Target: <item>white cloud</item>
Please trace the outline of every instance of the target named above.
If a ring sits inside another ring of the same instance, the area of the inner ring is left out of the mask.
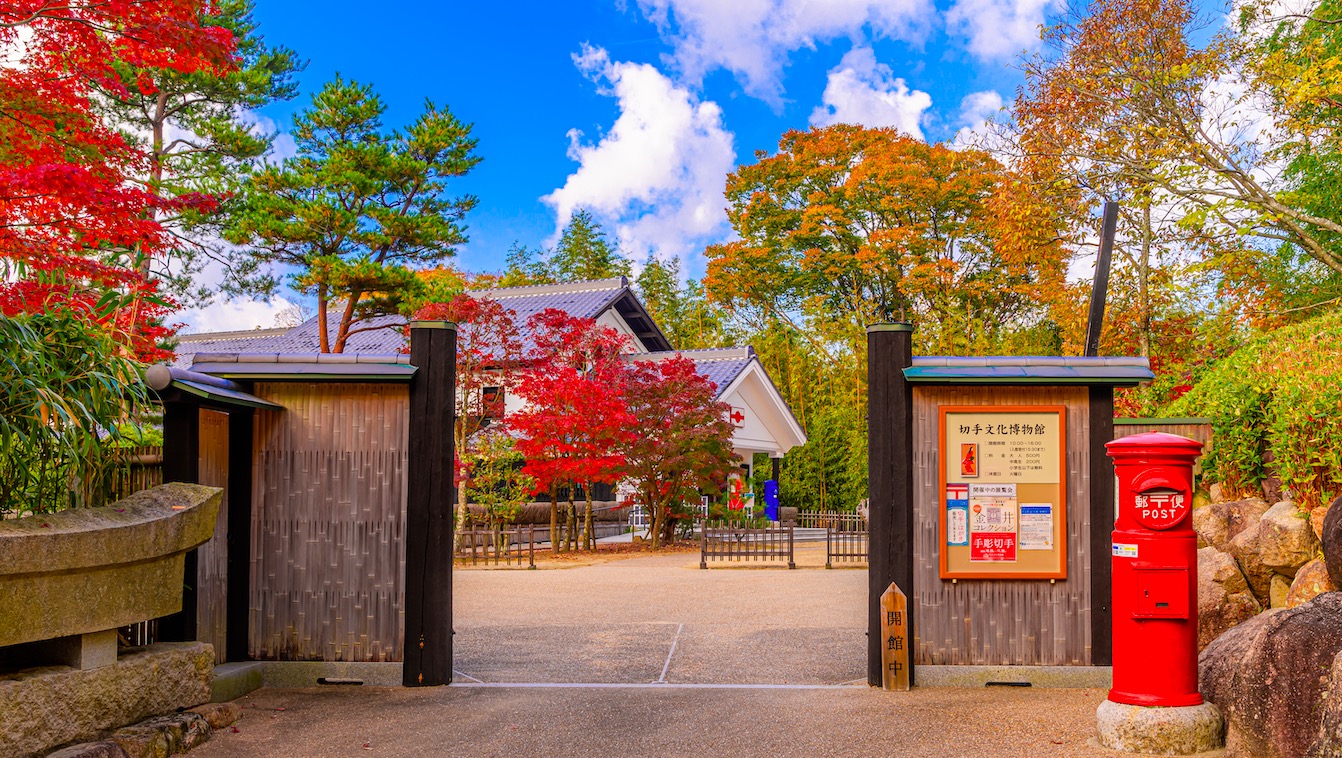
[[[1045,12],[1062,8],[1061,0],[956,0],[946,14],[947,29],[951,34],[967,38],[967,47],[972,54],[982,60],[1008,59],[1024,50],[1034,49],[1040,42],[1040,28],[1045,22]]]
[[[234,299],[213,303],[206,307],[181,311],[173,315],[169,320],[186,323],[181,333],[190,333],[249,330],[276,327],[276,317],[294,304],[283,298],[277,298],[267,301],[252,299]]]
[[[687,82],[698,85],[706,74],[721,67],[733,72],[749,94],[778,105],[782,94],[781,73],[790,52],[846,37],[858,43],[869,39],[895,39],[917,44],[924,40],[937,13],[930,0],[639,0],[639,7],[658,26],[663,38],[675,46],[674,54],[668,57]]]
[[[573,61],[608,94],[618,99],[620,114],[611,128],[595,144],[584,142],[582,132],[570,130],[569,157],[580,164],[563,185],[541,199],[555,209],[560,229],[577,209],[587,209],[612,231],[626,255],[639,259],[650,251],[660,257],[688,255],[698,249],[707,238],[721,233],[725,224],[724,193],[726,175],[736,168],[732,134],[723,127],[721,108],[713,101],[701,101],[684,87],[677,86],[652,65],[612,61],[603,49],[585,46]]]
[[[239,109],[236,116],[240,122],[246,125],[251,133],[258,136],[274,136],[270,150],[264,158],[264,162],[276,164],[297,154],[297,147],[291,134],[281,129],[274,120],[256,111],[245,109]]]
[[[19,26],[6,30],[0,28],[0,68],[18,68],[26,66],[25,60],[28,52],[28,44],[36,34],[30,26]]]
[[[895,78],[889,66],[877,62],[873,51],[868,47],[856,47],[845,55],[840,64],[828,73],[827,85],[822,96],[823,105],[814,110],[810,118],[811,124],[823,126],[838,123],[851,123],[873,128],[893,127],[917,139],[924,139],[920,124],[926,111],[931,107],[932,99],[928,93],[910,89],[902,78]]]
[[[998,114],[1003,109],[1004,101],[1000,94],[993,89],[971,93],[962,99],[957,123],[962,124],[951,143],[957,147],[972,147],[987,149],[993,136],[988,127],[988,120]]]

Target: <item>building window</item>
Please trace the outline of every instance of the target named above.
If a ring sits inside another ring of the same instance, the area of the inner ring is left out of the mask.
[[[482,392],[482,417],[489,423],[502,420],[505,412],[505,394],[502,387],[485,387]]]

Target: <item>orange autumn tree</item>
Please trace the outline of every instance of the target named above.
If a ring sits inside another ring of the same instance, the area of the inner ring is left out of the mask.
[[[1015,165],[1033,178],[1036,190],[1050,194],[1069,219],[1062,233],[1073,250],[1095,249],[1099,204],[1108,199],[1121,203],[1101,352],[1148,357],[1159,380],[1152,386],[1119,394],[1121,412],[1142,415],[1186,389],[1200,367],[1233,348],[1234,320],[1246,310],[1267,308],[1274,296],[1253,262],[1263,255],[1235,233],[1226,233],[1225,223],[1250,224],[1242,203],[1226,203],[1218,184],[1230,178],[1199,162],[1216,151],[1230,168],[1241,161],[1233,144],[1216,145],[1216,134],[1230,114],[1214,95],[1217,77],[1230,69],[1228,40],[1219,35],[1200,48],[1191,42],[1200,30],[1193,10],[1185,0],[1098,0],[1045,31],[1046,50],[1029,57],[1004,141]],[[1065,352],[1080,352],[1090,292],[1074,287],[1054,304]]]
[[[1041,293],[1062,284],[1065,272],[1064,252],[1055,241],[1048,208],[1007,203],[1001,194],[1010,190],[1009,173],[986,152],[926,144],[894,130],[842,125],[785,133],[775,155],[760,154],[757,163],[741,167],[727,179],[728,216],[740,240],[708,247],[709,268],[706,282],[710,295],[757,327],[778,322],[807,335],[813,349],[844,363],[865,353],[864,327],[876,321],[916,320],[921,351],[950,354],[996,349],[1039,319]]]

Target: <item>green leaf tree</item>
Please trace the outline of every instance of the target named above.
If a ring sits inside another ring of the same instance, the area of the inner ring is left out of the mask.
[[[465,486],[472,502],[480,505],[486,522],[490,529],[501,528],[516,521],[524,505],[529,502],[536,481],[522,471],[525,458],[515,450],[514,440],[500,425],[480,432],[477,444],[464,461],[468,469]]]
[[[681,273],[680,259],[672,258],[665,262],[649,255],[637,278],[637,286],[645,306],[675,349],[691,349],[728,346],[739,341],[719,308],[715,307],[709,302],[701,284],[692,279],[680,285]]]
[[[229,240],[250,247],[257,273],[247,285],[252,292],[269,295],[278,283],[271,272],[278,267],[292,267],[291,286],[316,298],[321,352],[343,352],[350,336],[377,328],[368,320],[404,310],[421,298],[424,282],[414,271],[443,263],[467,239],[463,219],[478,201],[471,195],[449,196],[449,180],[462,176],[478,163],[470,124],[464,124],[447,110],[427,101],[424,112],[403,131],[383,129],[384,104],[371,87],[337,77],[314,96],[310,107],[295,117],[294,135],[298,151],[294,157],[256,173],[247,184],[246,210],[229,226]],[[339,309],[333,336],[328,315],[333,305]]]

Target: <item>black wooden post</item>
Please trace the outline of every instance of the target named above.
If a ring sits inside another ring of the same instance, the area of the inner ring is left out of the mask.
[[[880,599],[890,583],[894,583],[908,596],[908,641],[913,644],[917,602],[914,575],[913,534],[914,530],[912,433],[913,429],[912,389],[902,370],[912,365],[912,325],[907,323],[880,323],[867,328],[868,347],[869,513],[869,584],[868,681],[871,686],[882,686],[882,673]],[[910,650],[909,663],[911,684],[913,680],[913,654]]]
[[[164,434],[162,475],[164,483],[177,482],[199,484],[199,408],[195,403],[165,402],[163,426]],[[194,641],[197,634],[197,607],[198,561],[197,551],[193,549],[185,555],[184,567],[182,611],[160,619],[158,634],[160,639],[168,641]]]
[[[251,530],[252,518],[253,427],[254,411],[249,408],[230,408],[229,413],[229,459],[228,486],[229,490],[227,556],[227,587],[225,617],[226,631],[226,660],[234,662],[249,660]]]
[[[1098,667],[1112,664],[1112,613],[1111,554],[1113,525],[1115,520],[1115,474],[1112,460],[1107,454],[1105,443],[1113,439],[1113,386],[1091,386],[1089,390],[1090,511],[1089,515],[1091,568],[1090,579],[1092,645],[1090,664]]]
[[[415,321],[410,324],[411,364],[417,368],[409,387],[409,442],[407,468],[406,553],[405,574],[405,623],[403,685],[408,686],[446,685],[452,682],[452,591],[453,519],[455,508],[453,429],[457,343],[456,325],[443,321]]]

